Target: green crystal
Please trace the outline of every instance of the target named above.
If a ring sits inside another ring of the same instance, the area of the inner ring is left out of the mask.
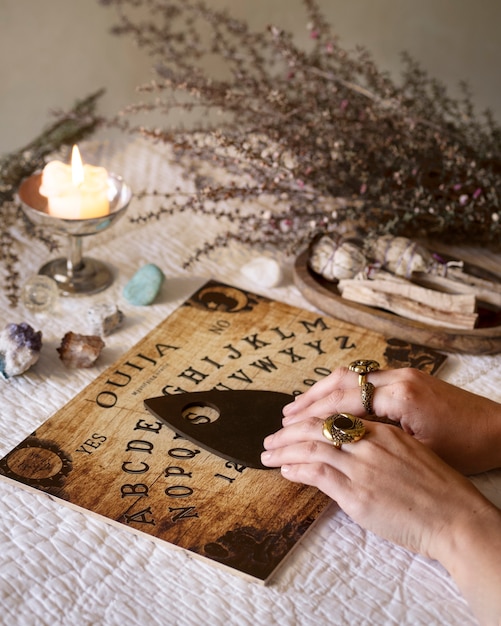
[[[137,271],[128,283],[124,286],[123,293],[124,298],[131,304],[137,306],[145,306],[151,304],[157,296],[163,283],[164,275],[161,269],[157,266],[153,264],[146,264]]]

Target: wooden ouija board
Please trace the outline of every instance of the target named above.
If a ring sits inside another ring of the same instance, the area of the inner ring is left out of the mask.
[[[329,499],[316,489],[286,481],[278,470],[251,469],[212,454],[170,430],[143,407],[146,398],[200,390],[257,389],[299,394],[336,368],[359,358],[377,359],[383,367],[414,366],[434,374],[446,357],[423,347],[384,337],[342,322],[210,280],[150,333],[0,461],[0,475],[60,499],[64,503],[102,516],[109,521],[187,550],[261,582],[265,582],[329,503]]]

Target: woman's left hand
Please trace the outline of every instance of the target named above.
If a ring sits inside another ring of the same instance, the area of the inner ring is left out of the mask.
[[[413,368],[373,371],[368,376],[368,381],[375,385],[372,406],[376,415],[385,417],[425,444],[456,469],[466,474],[473,474],[501,467],[501,404],[467,391]],[[365,411],[361,401],[361,389],[357,382],[358,375],[341,366],[284,407],[284,426],[311,416],[321,418],[342,411],[348,411],[361,417]]]

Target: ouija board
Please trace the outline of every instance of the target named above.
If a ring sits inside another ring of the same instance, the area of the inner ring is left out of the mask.
[[[258,389],[300,394],[337,367],[359,358],[377,359],[383,367],[413,366],[434,374],[446,357],[426,348],[385,337],[343,322],[209,280],[181,306],[67,404],[0,460],[0,476],[60,499],[62,503],[102,516],[108,521],[186,550],[260,582],[266,582],[327,506],[330,500],[316,489],[286,481],[278,470],[252,469],[216,456],[177,434],[146,411],[144,400],[151,397],[203,390]]]

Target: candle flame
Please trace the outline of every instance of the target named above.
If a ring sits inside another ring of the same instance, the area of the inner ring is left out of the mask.
[[[77,145],[74,145],[72,149],[71,166],[72,181],[75,186],[79,186],[84,180],[84,171],[83,164],[79,150]]]

